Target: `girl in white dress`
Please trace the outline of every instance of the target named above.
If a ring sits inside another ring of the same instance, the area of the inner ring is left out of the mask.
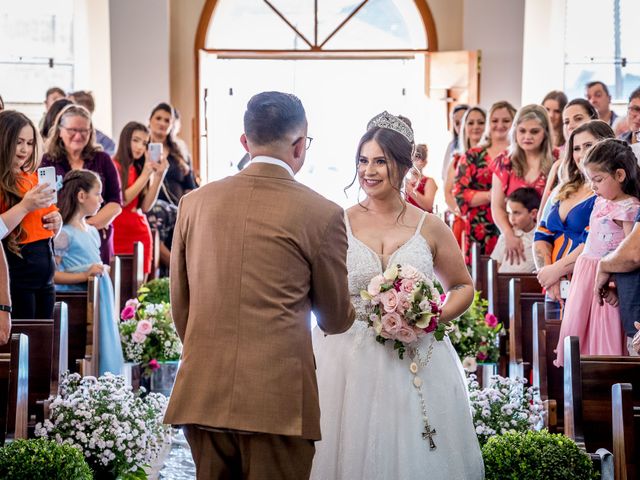
[[[366,196],[364,201],[348,209],[345,215],[349,245],[347,260],[349,286],[358,315],[351,329],[342,335],[326,336],[316,328],[313,333],[321,411],[322,441],[317,443],[311,478],[315,480],[404,480],[425,479],[460,480],[484,478],[483,461],[470,413],[466,384],[460,362],[449,340],[436,341],[431,333],[419,340],[415,357],[399,359],[391,341],[383,345],[375,341],[375,331],[367,326],[365,306],[359,294],[368,284],[370,279],[392,264],[412,265],[429,278],[437,277],[447,293],[440,321],[447,322],[462,314],[472,302],[473,285],[456,242],[450,230],[438,218],[404,202],[399,188],[411,164],[413,133],[405,120],[384,112],[373,119],[359,145],[357,155],[357,179]]]

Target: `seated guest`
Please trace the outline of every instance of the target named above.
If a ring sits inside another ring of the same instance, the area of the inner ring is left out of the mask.
[[[411,204],[432,214],[433,209],[433,205],[437,189],[438,188],[434,180],[423,173],[424,169],[427,165],[428,149],[426,144],[417,144],[412,158],[413,168],[410,169],[405,181],[405,200]]]
[[[493,218],[500,231],[505,237],[506,260],[512,263],[519,264],[525,260],[523,243],[521,239],[516,237],[509,222],[506,207],[506,197],[516,190],[523,187],[532,187],[541,194],[544,189],[548,173],[554,160],[554,152],[552,142],[552,136],[549,118],[545,109],[539,105],[527,105],[519,110],[514,121],[514,125],[511,131],[511,145],[510,150],[497,156],[491,166],[493,173],[493,179],[491,189],[491,207]]]
[[[638,137],[640,134],[640,87],[634,90],[630,95],[628,105],[628,114],[627,119],[629,131],[621,135],[620,138],[629,144],[634,144],[640,141]]]
[[[69,99],[75,103],[84,107],[89,111],[92,116],[95,110],[95,100],[92,93],[88,91],[77,91],[69,94]],[[96,141],[109,156],[113,156],[116,150],[116,146],[112,139],[96,128],[95,130],[96,134]]]
[[[503,235],[500,236],[491,256],[499,265],[498,273],[533,273],[536,269],[533,257],[533,253],[532,249],[536,224],[537,212],[540,201],[540,194],[533,188],[528,187],[516,190],[507,197],[507,209],[509,222],[513,229],[515,235],[522,239],[524,245],[525,261],[519,264],[515,264],[505,258],[505,239]]]
[[[598,112],[598,118],[604,121],[608,124],[615,130],[619,118],[617,114],[610,109],[611,97],[607,85],[601,81],[593,81],[586,84],[585,89],[585,96],[588,100]]]
[[[552,128],[553,140],[553,145],[558,148],[563,147],[566,141],[563,129],[562,114],[568,100],[565,94],[561,91],[554,90],[548,93],[544,98],[541,105],[546,109],[549,116]]]
[[[88,170],[73,170],[64,177],[63,188],[59,191],[58,203],[63,219],[63,228],[54,241],[55,257],[57,268],[54,277],[57,291],[69,291],[86,290],[86,283],[90,277],[95,277],[99,283],[100,333],[99,370],[101,375],[108,371],[115,374],[120,374],[123,364],[123,358],[117,322],[117,316],[114,310],[114,290],[108,273],[109,267],[102,263],[100,255],[100,236],[97,229],[87,223],[86,218],[95,215],[100,208],[102,201],[102,185],[98,175]]]
[[[589,220],[596,198],[595,194],[583,175],[581,164],[589,148],[601,139],[614,137],[613,131],[606,123],[599,120],[593,120],[575,129],[569,137],[561,169],[563,181],[553,193],[553,198],[541,217],[534,238],[534,257],[538,271],[538,280],[545,289],[549,300],[561,303],[560,282],[569,279],[577,259],[582,252],[588,233]]]

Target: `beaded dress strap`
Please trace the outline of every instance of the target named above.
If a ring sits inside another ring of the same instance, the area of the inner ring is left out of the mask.
[[[427,215],[427,212],[425,211],[422,216],[420,220],[416,230],[415,235],[418,235],[421,231],[422,227]]]

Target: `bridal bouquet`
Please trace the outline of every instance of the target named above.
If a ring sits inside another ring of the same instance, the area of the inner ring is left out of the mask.
[[[370,281],[366,290],[361,290],[361,297],[367,302],[368,322],[369,326],[375,330],[377,341],[383,344],[388,340],[392,340],[400,358],[404,358],[405,351],[428,333],[433,332],[436,340],[442,340],[445,333],[445,325],[438,323],[441,312],[441,296],[433,282],[411,265],[392,265],[383,274],[373,277]]]

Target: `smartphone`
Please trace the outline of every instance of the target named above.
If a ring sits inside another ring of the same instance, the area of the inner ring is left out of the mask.
[[[151,160],[157,163],[161,162],[160,161],[163,149],[163,144],[161,143],[149,143],[148,148]]]
[[[42,167],[37,169],[38,181],[39,185],[47,184],[54,189],[54,199],[52,203],[57,203],[56,177],[56,172],[55,167],[50,166],[48,167]]]
[[[560,297],[563,299],[567,299],[569,294],[570,285],[570,281],[565,279],[560,281]]]

